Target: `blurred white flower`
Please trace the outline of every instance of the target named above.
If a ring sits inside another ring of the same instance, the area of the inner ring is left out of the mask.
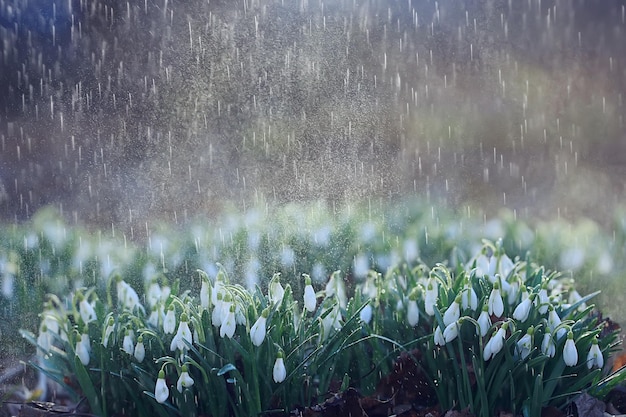
[[[280,282],[280,274],[275,274],[271,280],[269,284],[269,299],[272,304],[276,305],[282,303],[284,295],[284,289]]]
[[[503,301],[501,296],[499,283],[500,282],[496,281],[493,286],[491,293],[488,300],[488,308],[489,314],[495,315],[497,317],[501,317],[504,311],[504,306]]]
[[[437,326],[434,332],[434,343],[439,346],[444,346],[446,342],[441,329],[439,326]]]
[[[184,388],[188,388],[194,385],[194,381],[189,374],[187,365],[183,365],[181,371],[181,373],[178,379],[177,384],[177,388],[178,392],[182,393]]]
[[[533,341],[534,328],[535,327],[531,326],[523,337],[518,340],[517,344],[517,348],[516,353],[522,358],[520,359],[525,359],[530,353],[532,349]]]
[[[143,308],[139,302],[138,296],[135,290],[127,283],[123,280],[119,280],[117,284],[117,296],[119,301],[123,306],[125,308],[131,311],[133,311],[136,307],[143,311]]]
[[[208,309],[210,306],[211,294],[211,286],[209,282],[203,278],[200,292],[200,296],[201,306],[204,309]]]
[[[459,325],[458,321],[455,321],[447,325],[442,334],[444,339],[446,343],[448,343],[454,340],[458,335]]]
[[[126,330],[122,345],[122,348],[127,354],[132,355],[134,354],[134,348],[133,335],[131,330]]]
[[[256,346],[260,346],[263,342],[265,338],[266,334],[266,324],[267,318],[269,314],[269,310],[265,309],[257,320],[253,325],[250,331],[250,335],[252,343]]]
[[[143,337],[139,335],[138,340],[138,341],[135,347],[134,352],[134,356],[137,361],[141,363],[144,360],[145,356],[145,347],[143,341]]]
[[[169,334],[174,333],[174,332],[176,328],[176,319],[175,315],[174,306],[170,305],[164,319],[163,324],[163,330],[165,334]]]
[[[412,327],[416,326],[419,320],[419,311],[416,300],[412,299],[409,299],[407,307],[407,321],[411,327]]]
[[[569,295],[569,299],[568,300],[570,304],[574,304],[582,300],[582,296],[579,294],[577,290],[573,289],[570,293]],[[586,309],[587,307],[586,303],[582,302],[578,307],[577,309],[578,311],[582,311]]]
[[[326,315],[323,312],[322,316],[326,316],[322,319],[322,339],[325,340],[330,333],[331,329],[337,330],[341,329],[341,314],[340,310],[339,305],[335,302],[334,306],[330,308],[330,312]],[[327,307],[325,312],[329,310]]]
[[[368,303],[368,304],[364,306],[362,310],[360,312],[360,320],[365,323],[369,324],[372,318],[373,313],[373,309],[370,303]]]
[[[535,304],[541,314],[545,314],[548,310],[548,306],[550,305],[550,300],[546,288],[541,288],[539,292],[539,294],[537,298],[535,298]]]
[[[550,332],[553,334],[556,329],[556,337],[558,341],[568,332],[564,327],[557,328],[561,325],[561,320],[558,314],[551,304],[549,307],[547,326]]]
[[[339,305],[343,308],[345,308],[347,304],[347,297],[346,293],[345,284],[341,276],[340,271],[334,271],[331,275],[327,284],[325,288],[326,297],[330,297],[334,296],[338,299]]]
[[[186,351],[188,347],[185,341],[190,344],[193,342],[193,337],[190,329],[188,323],[188,317],[186,313],[182,313],[181,316],[180,321],[177,332],[173,338],[170,345],[170,350],[174,351],[177,349],[182,352]]]
[[[90,361],[90,353],[91,349],[89,336],[85,333],[80,335],[80,340],[76,342],[75,352],[78,357],[83,365],[87,366]]]
[[[169,395],[169,390],[166,383],[165,378],[165,374],[163,370],[160,370],[159,372],[157,381],[155,385],[155,397],[158,403],[164,403],[168,399]]]
[[[465,310],[470,309],[474,312],[477,308],[478,304],[478,300],[477,295],[472,285],[468,282],[462,292],[461,297],[461,307]]]
[[[567,366],[575,366],[578,362],[578,354],[577,349],[575,343],[573,339],[573,332],[569,330],[567,337],[564,347],[563,352],[563,360]]]
[[[303,301],[304,299],[304,305],[307,311],[311,312],[315,311],[317,301],[316,300],[316,295],[311,283],[310,277],[307,276],[305,280],[305,285]]]
[[[550,357],[554,357],[556,352],[556,348],[551,334],[547,332],[548,333],[545,333],[542,341],[541,350],[543,354]]]
[[[161,288],[157,281],[153,280],[149,286],[146,296],[146,300],[148,304],[148,306],[153,307],[160,301],[161,297]]]
[[[220,337],[224,338],[225,337],[232,338],[234,334],[236,326],[235,311],[235,306],[232,302],[230,305],[229,313],[227,314],[220,327]]]
[[[276,383],[280,383],[284,381],[287,375],[287,373],[284,362],[282,350],[278,352],[276,360],[273,367],[273,378]]]
[[[488,307],[486,303],[483,307],[482,311],[477,320],[479,326],[477,330],[481,337],[484,337],[488,332],[492,325],[490,316],[488,312]]]
[[[460,316],[460,307],[461,295],[458,295],[452,303],[445,312],[443,316],[443,321],[445,326],[447,326],[454,322],[458,320]]]
[[[430,277],[427,282],[424,300],[425,308],[425,312],[430,316],[434,316],[434,308],[436,307],[438,296],[438,284],[436,278]]]
[[[592,344],[588,353],[587,358],[587,367],[590,369],[595,366],[601,369],[604,364],[604,359],[601,351],[598,345],[598,340],[595,338],[592,339]]]
[[[79,303],[79,313],[83,322],[83,323],[87,324],[93,321],[97,320],[97,317],[93,304],[89,302],[81,295],[81,300]]]
[[[113,334],[114,328],[114,321],[113,317],[109,317],[107,324],[104,330],[104,334],[102,338],[102,343],[105,348],[109,346],[108,345],[112,332]]]

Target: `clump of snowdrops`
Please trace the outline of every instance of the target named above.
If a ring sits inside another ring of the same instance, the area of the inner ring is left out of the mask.
[[[269,411],[288,411],[322,401],[334,390],[352,386],[370,395],[400,353],[420,350],[421,358],[415,358],[434,389],[442,409],[468,408],[477,416],[489,417],[498,409],[539,416],[543,405],[561,406],[584,389],[599,396],[624,378],[624,372],[608,376],[608,358],[618,343],[616,331],[604,329],[606,324],[588,303],[595,294],[579,296],[571,279],[564,279],[528,261],[511,260],[499,245],[486,242],[478,254],[466,262],[458,260],[454,266],[398,265],[383,275],[372,270],[365,278],[347,287],[341,272],[334,272],[323,287],[316,288],[305,273],[299,282],[284,283],[276,273],[265,286],[251,291],[230,280],[222,268],[213,278],[202,271],[190,273],[187,282],[169,280],[166,274],[158,274],[147,281],[142,289],[132,287],[118,274],[113,273],[103,295],[92,289],[75,290],[67,301],[51,297],[43,312],[38,336],[24,333],[38,348],[40,360],[34,365],[78,396],[85,396],[94,414],[250,416]]]

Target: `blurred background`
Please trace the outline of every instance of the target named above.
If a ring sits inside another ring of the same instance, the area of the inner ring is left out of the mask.
[[[0,0],[0,185],[2,317],[23,317],[20,323],[36,331],[39,308],[46,292],[62,293],[69,288],[92,285],[118,267],[142,277],[167,269],[173,275],[198,267],[214,272],[217,258],[248,283],[269,278],[274,271],[311,272],[321,281],[336,267],[352,275],[366,267],[384,267],[399,257],[435,262],[452,251],[452,242],[474,250],[482,237],[503,239],[515,256],[530,250],[537,259],[574,277],[587,290],[604,289],[600,304],[620,322],[626,282],[626,216],[626,131],[624,127],[626,83],[626,1],[609,0],[546,1],[310,0],[143,0]],[[3,344],[11,341],[6,325]],[[358,206],[362,217],[351,217]],[[127,249],[135,244],[148,250]]]

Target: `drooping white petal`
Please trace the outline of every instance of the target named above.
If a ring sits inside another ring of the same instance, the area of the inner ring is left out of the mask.
[[[592,344],[587,356],[587,367],[590,369],[595,366],[601,369],[604,364],[604,359],[601,351],[598,345],[597,340],[593,339]]]
[[[563,353],[563,360],[567,366],[575,366],[578,362],[578,353],[573,337],[572,332],[570,331],[564,346]]]
[[[168,399],[169,395],[169,390],[166,383],[165,378],[164,372],[160,370],[158,377],[155,387],[155,397],[158,403],[164,403]]]
[[[368,304],[364,306],[362,310],[360,312],[360,320],[365,323],[369,323],[371,321],[373,313],[373,309],[370,303],[368,303]]]
[[[531,298],[527,298],[527,299],[521,302],[515,309],[513,313],[513,318],[522,322],[525,322],[528,318],[532,304]]]
[[[132,336],[130,331],[126,331],[126,333],[123,340],[122,348],[127,354],[132,355],[134,354],[134,344]]]
[[[250,331],[250,335],[252,343],[256,346],[260,346],[263,342],[265,338],[266,334],[266,324],[267,318],[261,315],[257,320],[252,327]]]
[[[305,286],[304,293],[304,305],[307,311],[311,312],[315,311],[316,305],[316,297],[315,292],[311,284],[309,284]]]
[[[231,304],[230,310],[225,319],[222,323],[220,327],[220,337],[224,338],[225,337],[232,338],[234,334],[236,328],[235,309],[234,304]]]
[[[145,356],[145,347],[143,343],[142,339],[140,336],[139,340],[136,345],[134,351],[134,356],[137,361],[141,363],[144,360]]]
[[[407,312],[407,321],[411,327],[412,327],[416,326],[419,320],[419,311],[416,300],[410,300],[408,301]]]
[[[447,326],[454,322],[455,322],[459,319],[460,315],[460,307],[459,303],[455,300],[448,308],[445,312],[443,318],[444,325]]]
[[[276,359],[275,363],[273,367],[273,378],[276,383],[280,383],[282,382],[286,379],[287,373],[284,362],[284,360],[281,353],[280,352],[278,356]]]
[[[497,317],[501,317],[504,311],[504,306],[500,291],[500,289],[496,286],[494,286],[489,297],[488,302],[488,309],[489,313]]]
[[[542,341],[541,350],[543,354],[550,357],[554,357],[556,352],[556,348],[551,334],[549,333],[545,333]]]
[[[484,337],[488,332],[492,325],[490,315],[489,315],[487,310],[483,309],[477,321],[479,326],[478,330],[480,334],[481,337]]]
[[[177,388],[178,392],[182,393],[184,388],[189,388],[194,385],[194,381],[192,377],[190,376],[187,369],[185,365],[183,365],[183,370],[180,375],[177,381]]]
[[[458,335],[458,333],[459,325],[457,321],[455,321],[446,326],[446,327],[443,332],[443,337],[446,343],[448,343],[454,340]]]
[[[165,334],[169,334],[173,333],[176,329],[176,320],[175,313],[173,308],[169,308],[167,312],[165,318],[163,322],[163,330]]]

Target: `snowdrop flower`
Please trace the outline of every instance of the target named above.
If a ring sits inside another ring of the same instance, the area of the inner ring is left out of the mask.
[[[326,296],[329,297],[336,296],[340,306],[343,308],[345,308],[347,304],[347,298],[344,281],[341,278],[340,271],[336,271],[332,273],[327,284],[325,288]]]
[[[79,341],[77,341],[75,348],[75,352],[78,357],[83,365],[86,366],[90,363],[90,350],[91,350],[89,337],[87,333],[82,333]]]
[[[477,308],[478,304],[478,300],[477,295],[473,287],[469,281],[466,284],[466,285],[461,294],[462,295],[461,302],[461,307],[465,310],[470,309],[474,312]]]
[[[434,309],[436,305],[438,297],[438,284],[435,278],[431,277],[428,280],[426,288],[424,300],[425,306],[425,312],[430,316],[434,316]]]
[[[496,260],[494,256],[488,257],[484,254],[480,254],[476,259],[476,276],[480,277],[487,276],[490,282],[494,283],[494,276],[496,272]]]
[[[567,335],[567,339],[564,346],[563,353],[563,360],[567,366],[575,366],[578,362],[578,354],[577,349],[575,343],[573,339],[573,332],[570,330]]]
[[[370,324],[369,323],[372,318],[373,313],[373,309],[370,302],[363,307],[363,308],[360,312],[360,320],[364,323]]]
[[[123,340],[122,348],[127,354],[132,355],[134,354],[134,347],[132,331],[127,329]]]
[[[518,280],[514,279],[510,284],[507,294],[507,300],[509,305],[511,305],[515,304],[518,295],[520,290],[520,284]]]
[[[273,367],[273,378],[276,383],[282,383],[285,379],[287,374],[283,358],[284,354],[283,354],[282,350],[279,350],[275,363]]]
[[[484,303],[482,311],[477,320],[478,324],[477,333],[479,333],[481,337],[484,337],[488,332],[492,325],[490,316],[488,312],[488,305]]]
[[[502,277],[506,278],[514,268],[514,264],[513,262],[509,257],[509,256],[503,253],[504,254],[501,254],[498,260],[497,271]]]
[[[114,321],[113,317],[109,317],[107,324],[104,330],[104,334],[102,338],[102,345],[107,349],[108,345],[112,332],[113,334],[114,328]]]
[[[443,316],[443,321],[445,326],[447,326],[454,322],[458,320],[460,316],[460,309],[461,295],[459,294],[445,312]]]
[[[504,311],[504,306],[502,298],[500,291],[500,286],[498,280],[493,284],[493,288],[489,297],[488,302],[488,311],[490,315],[492,314],[497,317],[501,317]]]
[[[553,334],[556,329],[556,335],[558,341],[566,334],[567,330],[562,327],[558,328],[561,324],[561,320],[557,313],[552,305],[549,306],[548,321],[548,328]]]
[[[595,366],[601,369],[604,365],[604,361],[602,353],[598,345],[598,340],[595,338],[592,339],[592,344],[587,356],[587,367],[590,369]]]
[[[519,321],[524,322],[528,319],[533,300],[535,298],[535,294],[532,294],[530,297],[520,303],[515,309],[513,313],[513,318]]]
[[[165,334],[169,334],[174,333],[174,332],[176,328],[176,321],[174,305],[172,303],[169,307],[167,312],[163,321],[163,330]]]
[[[556,348],[551,334],[549,333],[545,333],[543,339],[541,347],[541,350],[543,354],[550,357],[554,357],[556,352]]]
[[[204,280],[203,278],[201,287],[200,294],[201,307],[204,309],[209,309],[210,305],[211,297],[211,286],[209,282],[205,279]]]
[[[161,290],[160,286],[156,280],[153,280],[150,285],[147,292],[146,296],[146,300],[149,306],[153,307],[160,301],[161,297]]]
[[[185,341],[188,343],[192,343],[193,337],[188,324],[188,317],[186,313],[182,313],[181,316],[179,326],[177,332],[173,338],[170,345],[170,350],[174,351],[177,349],[184,353],[187,349],[187,345]]]
[[[141,363],[144,360],[145,356],[145,347],[143,341],[143,337],[140,335],[138,339],[137,343],[134,349],[134,356],[137,361]]]
[[[458,335],[459,325],[459,321],[455,321],[446,326],[444,330],[442,335],[446,343],[448,343],[455,339]]]
[[[305,279],[304,300],[304,305],[307,311],[314,312],[316,307],[316,295],[311,283],[311,279],[308,275],[304,274]]]
[[[419,310],[417,304],[417,299],[419,296],[419,288],[414,288],[409,295],[409,299],[407,307],[407,320],[410,326],[412,327],[416,326],[419,320]]]
[[[269,308],[267,308],[262,311],[261,315],[254,324],[250,330],[250,335],[252,343],[256,346],[260,346],[263,342],[265,338],[266,334],[266,322],[269,315]]]
[[[575,289],[570,292],[568,300],[570,304],[574,304],[582,300],[582,297]],[[578,311],[583,311],[587,306],[585,302],[583,302],[577,307]]]
[[[232,302],[230,305],[229,313],[227,314],[220,327],[220,337],[224,338],[225,335],[229,338],[232,338],[234,334],[236,326],[235,311],[235,306]]]
[[[533,343],[534,327],[530,326],[526,333],[523,337],[518,340],[516,352],[522,358],[520,359],[525,359],[530,353],[532,349]]]
[[[483,355],[483,359],[486,361],[490,360],[493,357],[503,348],[506,334],[506,331],[508,327],[508,323],[505,322],[493,335],[491,339],[487,343],[484,348]]]
[[[331,329],[337,330],[341,329],[341,315],[338,303],[335,303],[333,307],[329,308],[327,307],[325,311],[322,315],[326,315],[322,319],[322,338],[326,339],[330,333]],[[330,311],[327,315],[326,313],[330,308]]]
[[[155,387],[155,391],[154,395],[158,403],[164,403],[168,399],[169,395],[169,390],[166,383],[165,378],[165,374],[163,370],[159,370],[158,377]]]
[[[271,280],[269,284],[269,299],[271,303],[275,305],[282,303],[284,295],[284,289],[280,282],[280,274],[275,274]]]
[[[539,292],[539,296],[535,300],[535,304],[541,314],[545,314],[548,310],[550,304],[550,300],[546,288],[541,288]]]
[[[139,302],[138,296],[136,292],[129,284],[124,281],[120,279],[117,284],[117,294],[119,302],[127,309],[133,311],[137,307],[142,310],[144,309]]]
[[[178,379],[177,384],[177,390],[181,393],[183,392],[183,388],[188,388],[194,385],[194,381],[191,377],[188,372],[188,365],[184,364],[181,369],[181,373]]]
[[[444,346],[446,342],[441,329],[439,326],[437,326],[434,333],[434,343],[439,346]]]
[[[224,306],[223,295],[221,292],[216,295],[216,300],[213,302],[214,308],[212,312],[212,325],[216,327],[220,327],[222,322],[222,311]]]
[[[163,306],[155,306],[151,311],[151,312],[147,320],[147,323],[154,327],[158,327],[160,314],[159,313],[163,311]]]
[[[88,302],[79,292],[80,303],[79,301],[79,310],[80,316],[84,324],[88,324],[88,323],[97,319],[97,316],[93,304]]]

